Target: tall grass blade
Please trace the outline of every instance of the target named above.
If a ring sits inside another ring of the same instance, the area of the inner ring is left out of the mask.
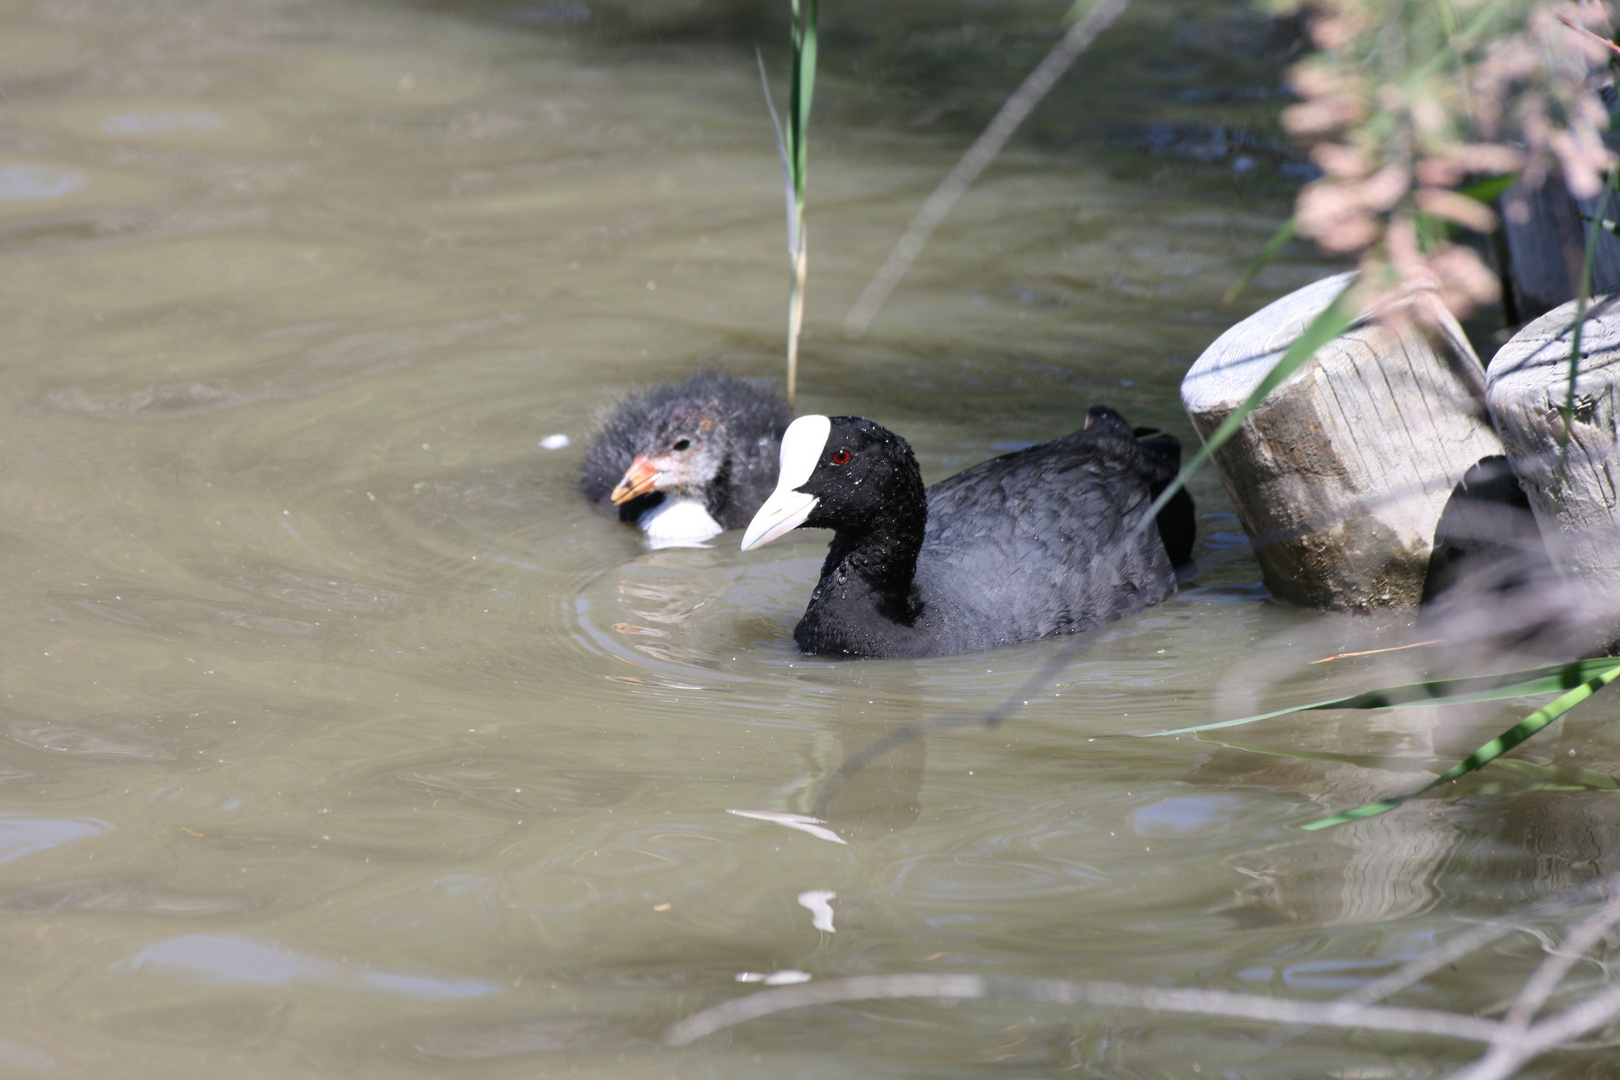
[[[1516,184],[1521,178],[1521,174],[1511,173],[1480,180],[1457,189],[1459,194],[1485,204],[1492,204]]]
[[[1480,768],[1522,743],[1587,699],[1620,676],[1620,659],[1608,658],[1607,668],[1535,712],[1449,769],[1434,780],[1407,794],[1372,803],[1303,825],[1304,830],[1313,831],[1332,827],[1382,814],[1418,796]]]
[[[1297,234],[1297,218],[1291,216],[1268,241],[1262,250],[1248,266],[1223,297],[1223,304],[1231,304],[1258,274]]]
[[[795,401],[799,346],[802,328],[807,267],[807,244],[804,217],[808,157],[807,134],[813,96],[818,45],[819,0],[791,0],[793,60],[789,99],[787,144],[784,151],[787,169],[790,282],[786,391],[789,406]],[[778,124],[778,142],[781,149],[781,132]]]
[[[807,174],[807,133],[812,103],[817,56],[819,0],[791,0],[792,14],[793,61],[789,108],[789,144],[792,155],[796,208],[802,218]]]
[[[1239,429],[1246,418],[1268,394],[1313,357],[1318,350],[1349,328],[1354,321],[1355,313],[1347,298],[1356,281],[1352,278],[1330,304],[1312,320],[1245,400],[1218,426],[1201,448],[1153,503],[1141,520],[1150,524],[1193,474]]]
[[[1576,688],[1616,665],[1615,658],[1606,657],[1563,664],[1506,672],[1491,675],[1425,681],[1378,689],[1241,718],[1152,733],[1151,737],[1189,734],[1238,726],[1306,711],[1338,709],[1374,709],[1479,702],[1531,696]]]
[[[1569,442],[1573,439],[1573,422],[1582,337],[1591,290],[1597,245],[1601,238],[1604,214],[1610,203],[1612,193],[1620,182],[1620,169],[1611,170],[1601,196],[1595,207],[1588,225],[1574,323],[1572,329],[1565,398],[1561,410],[1563,424],[1558,440],[1559,449],[1567,454]]]

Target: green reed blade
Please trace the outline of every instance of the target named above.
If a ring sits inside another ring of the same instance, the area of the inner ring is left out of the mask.
[[[1587,309],[1591,294],[1597,245],[1601,237],[1604,212],[1610,204],[1611,194],[1620,184],[1620,169],[1612,169],[1608,175],[1600,198],[1589,221],[1585,239],[1585,249],[1578,289],[1576,313],[1571,333],[1571,343],[1568,362],[1565,399],[1560,410],[1563,424],[1557,440],[1561,455],[1567,455],[1573,434],[1573,422],[1582,338]]]
[[[1595,676],[1609,670],[1616,662],[1612,656],[1563,664],[1478,676],[1424,681],[1368,691],[1333,699],[1290,707],[1252,716],[1153,733],[1149,737],[1189,734],[1232,727],[1306,711],[1336,709],[1370,709],[1480,702],[1530,696],[1566,690],[1582,685]]]
[[[1620,676],[1620,660],[1607,658],[1607,668],[1535,712],[1458,763],[1432,781],[1407,794],[1376,802],[1305,824],[1302,828],[1308,831],[1320,830],[1382,814],[1418,796],[1480,768],[1528,739]]]
[[[1223,297],[1223,304],[1231,304],[1270,261],[1295,237],[1297,230],[1297,219],[1291,216],[1274,234]]]
[[[806,0],[801,8],[800,0],[791,0],[793,23],[793,62],[789,109],[789,141],[797,209],[802,218],[807,176],[807,133],[812,101],[817,59],[819,0]]]
[[[791,0],[793,58],[788,115],[788,137],[785,152],[787,173],[790,282],[786,388],[790,408],[795,400],[800,333],[802,329],[807,260],[807,244],[804,222],[804,207],[807,183],[807,133],[813,93],[817,54],[819,0]]]
[[[1522,177],[1517,173],[1510,173],[1481,180],[1465,185],[1457,189],[1458,193],[1479,202],[1489,204],[1493,202],[1516,184]]]
[[[1319,349],[1348,329],[1354,320],[1354,313],[1346,299],[1355,282],[1353,277],[1342,292],[1306,327],[1244,401],[1218,426],[1201,448],[1153,502],[1143,517],[1143,522],[1152,522],[1173,496],[1185,486],[1186,480],[1205,464],[1211,455],[1240,428],[1246,418],[1272,390],[1312,358]]]

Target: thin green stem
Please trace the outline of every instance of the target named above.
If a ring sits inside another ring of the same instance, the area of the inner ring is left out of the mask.
[[[1313,357],[1319,349],[1348,329],[1354,320],[1355,312],[1348,303],[1348,295],[1355,282],[1353,278],[1327,307],[1312,320],[1246,398],[1216,427],[1200,449],[1150,506],[1142,521],[1151,523],[1170,500],[1225,442],[1240,429],[1244,421],[1268,394]]]
[[[1577,293],[1574,325],[1572,330],[1565,399],[1561,411],[1563,426],[1558,442],[1561,456],[1567,456],[1568,447],[1573,435],[1573,420],[1583,331],[1587,308],[1591,296],[1593,272],[1597,247],[1602,237],[1604,215],[1610,202],[1611,194],[1620,182],[1620,169],[1611,170],[1588,223],[1582,267]]]
[[[1192,734],[1233,727],[1307,711],[1340,709],[1363,710],[1490,701],[1567,691],[1608,670],[1617,662],[1612,658],[1600,658],[1481,676],[1432,680],[1383,688],[1225,721],[1220,721],[1152,733],[1152,737]]]
[[[790,196],[788,209],[790,276],[789,319],[787,350],[787,397],[790,407],[795,401],[800,336],[802,331],[807,262],[804,210],[807,185],[807,133],[813,96],[817,51],[819,0],[791,0],[793,60],[788,113],[788,129],[785,161]]]
[[[1530,715],[1515,726],[1489,742],[1430,782],[1407,794],[1376,802],[1305,824],[1302,828],[1308,831],[1320,830],[1382,814],[1435,788],[1446,784],[1482,767],[1523,742],[1620,677],[1620,659],[1612,659],[1609,667]]]
[[[1278,229],[1223,297],[1223,304],[1231,304],[1260,272],[1297,234],[1297,217],[1290,217]]]

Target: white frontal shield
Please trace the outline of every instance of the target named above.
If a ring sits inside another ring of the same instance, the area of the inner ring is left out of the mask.
[[[806,415],[792,422],[784,434],[780,451],[779,477],[776,488],[756,514],[746,530],[740,549],[747,551],[770,542],[802,524],[814,509],[817,498],[796,489],[808,481],[819,462],[830,435],[831,425],[829,418],[822,415]]]

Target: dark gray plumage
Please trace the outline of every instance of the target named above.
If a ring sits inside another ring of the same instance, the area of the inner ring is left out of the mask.
[[[1191,546],[1193,524],[1191,499],[1171,502],[1155,527],[1136,529],[1154,496],[1175,475],[1179,446],[1172,437],[1150,432],[1141,440],[1118,413],[1101,406],[1092,408],[1085,430],[997,458],[924,489],[914,456],[903,438],[856,416],[834,418],[815,471],[794,491],[816,498],[803,524],[835,529],[822,575],[794,637],[805,652],[865,656],[922,656],[956,654],[1085,630],[1162,601],[1177,585],[1167,543],[1184,559]]]
[[[636,523],[672,494],[701,501],[714,521],[726,530],[745,526],[775,484],[780,437],[792,417],[783,399],[757,384],[714,372],[701,372],[679,382],[657,386],[628,396],[606,417],[585,456],[580,475],[580,491],[603,511]],[[654,487],[616,506],[611,497],[635,461],[644,456]]]

